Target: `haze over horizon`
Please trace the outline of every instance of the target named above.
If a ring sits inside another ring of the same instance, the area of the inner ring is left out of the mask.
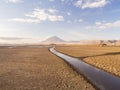
[[[0,41],[3,40],[11,40],[12,37],[17,38],[16,42],[22,39],[25,43],[25,39],[26,40],[30,42],[36,40],[36,42],[45,40],[45,38],[47,38],[51,36],[57,36],[63,39],[68,41],[73,40],[77,41],[80,40],[94,40],[99,39],[97,40],[104,39],[120,39],[120,29],[119,31],[120,25],[120,0],[1,0],[0,3],[0,14],[1,12],[0,19]],[[2,39],[5,38],[7,39]]]

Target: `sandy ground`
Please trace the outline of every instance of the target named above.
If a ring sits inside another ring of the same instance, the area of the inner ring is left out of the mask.
[[[120,52],[119,55],[108,55],[98,56],[86,58],[85,57],[84,61],[95,66],[104,70],[111,73],[120,77]]]
[[[0,47],[0,90],[95,90],[92,85],[85,80],[82,76],[78,74],[74,71],[62,60],[49,52],[47,48],[23,48],[5,49],[6,48],[2,49]]]
[[[57,47],[57,50],[70,55],[76,57],[81,58],[86,62],[97,67],[102,69],[106,71],[116,75],[119,76],[120,76],[120,67],[119,69],[120,63],[120,47],[109,47],[105,46],[107,47],[95,46],[88,46],[90,45],[86,46],[74,46],[70,45],[72,46],[65,46]]]
[[[69,55],[76,57],[86,57],[84,58],[98,55],[102,55],[112,53],[110,54],[114,53],[112,54],[119,52],[120,52],[120,47],[112,47],[108,46],[107,48],[107,46],[105,47],[94,45],[64,45],[62,46],[58,46],[56,49]]]

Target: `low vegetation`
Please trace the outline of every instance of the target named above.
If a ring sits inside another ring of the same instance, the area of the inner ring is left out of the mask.
[[[86,62],[102,69],[113,74],[120,76],[120,67],[119,69],[120,63],[120,47],[106,46],[105,47],[93,45],[70,45],[66,46],[58,46],[57,49],[59,51],[75,57],[81,58],[82,59]]]

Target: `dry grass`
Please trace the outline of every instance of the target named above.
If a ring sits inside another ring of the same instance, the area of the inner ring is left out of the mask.
[[[74,71],[62,60],[49,52],[47,48],[24,48],[2,49],[0,47],[0,90],[94,90],[94,89],[91,84],[88,83],[83,77],[79,75]]]
[[[120,63],[120,47],[109,47],[93,46],[87,45],[89,46],[85,45],[87,46],[77,46],[79,45],[73,46],[74,45],[70,46],[61,46],[57,47],[57,51],[58,50],[62,52],[70,55],[76,57],[83,58],[84,61],[93,65],[100,68],[112,73],[116,75],[120,76],[120,67],[119,69]]]
[[[120,54],[118,55],[111,55],[99,56],[86,58],[84,59],[85,61],[86,62],[96,66],[103,69],[104,70],[109,72],[118,76],[120,76],[120,67],[119,69],[120,65]]]

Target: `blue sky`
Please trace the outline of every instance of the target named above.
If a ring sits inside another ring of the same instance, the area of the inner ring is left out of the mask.
[[[120,0],[0,0],[0,37],[6,37],[29,38],[36,39],[39,41],[43,40],[48,37],[52,36],[56,36],[60,37],[65,40],[81,40],[102,39],[120,39],[120,4]]]

